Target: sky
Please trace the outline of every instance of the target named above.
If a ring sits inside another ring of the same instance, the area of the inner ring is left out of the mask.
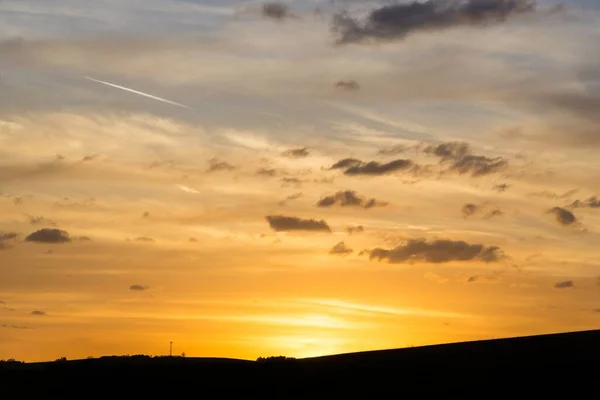
[[[0,11],[0,359],[35,361],[119,354],[168,354],[170,340],[175,354],[253,359],[273,355],[304,357],[347,352],[600,328],[600,160],[600,24],[600,7],[595,0],[536,1],[522,0],[408,1],[299,0],[276,3],[226,0],[94,0],[1,0]]]

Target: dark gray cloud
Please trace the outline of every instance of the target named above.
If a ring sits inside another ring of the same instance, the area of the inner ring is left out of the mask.
[[[319,200],[316,205],[319,207],[330,207],[338,204],[341,207],[358,207],[368,209],[375,207],[382,207],[388,205],[388,203],[373,198],[367,199],[357,195],[356,191],[345,190],[347,191],[340,191],[330,196],[326,196]]]
[[[44,311],[39,310],[35,310],[31,312],[31,315],[40,316],[44,316],[48,314]]]
[[[40,243],[53,244],[65,243],[72,242],[69,234],[67,231],[54,228],[43,228],[28,235],[25,239],[25,241],[30,242],[36,242]]]
[[[337,43],[342,44],[364,42],[383,42],[403,39],[412,34],[422,32],[443,30],[463,26],[480,27],[502,23],[517,15],[536,11],[536,5],[535,0],[467,0],[463,1],[449,0],[430,0],[423,2],[416,2],[386,5],[371,11],[363,22],[345,13],[334,16],[332,23],[332,28],[337,35]]]
[[[18,236],[18,234],[14,232],[0,232],[0,250],[4,250],[12,247],[12,243]]]
[[[341,80],[337,82],[336,82],[334,86],[337,90],[338,89],[346,91],[356,91],[360,90],[360,84],[354,80]]]
[[[600,208],[600,199],[597,198],[597,196],[592,196],[585,200],[575,200],[570,206],[570,207],[575,208]]]
[[[431,263],[444,263],[454,261],[472,261],[495,262],[502,260],[504,257],[502,250],[497,246],[487,246],[480,244],[470,244],[464,241],[444,240],[438,240],[428,241],[425,239],[410,239],[403,244],[389,250],[378,248],[368,251],[370,259],[382,260],[386,260],[390,263],[408,263],[413,261]]]
[[[262,5],[261,10],[262,15],[267,18],[277,20],[283,20],[287,18],[294,17],[287,5],[283,3],[279,2],[270,2]]]
[[[229,163],[228,162],[213,158],[213,159],[208,160],[209,166],[206,172],[225,171],[230,171],[235,169],[236,167]]]
[[[576,216],[570,211],[564,208],[560,207],[553,207],[546,212],[550,213],[555,214],[557,222],[564,226],[572,225],[577,222]]]
[[[283,152],[282,151],[282,156],[292,158],[302,158],[306,157],[310,155],[310,151],[306,148],[305,147],[301,148],[295,148],[289,149]]]
[[[340,255],[344,256],[352,253],[353,249],[349,248],[343,241],[338,243],[329,251],[329,254],[336,255]]]
[[[448,166],[448,171],[457,173],[461,175],[468,174],[474,177],[477,177],[502,171],[508,166],[508,162],[501,157],[490,158],[485,156],[475,155],[471,154],[470,146],[464,142],[448,142],[435,145],[429,145],[422,150],[428,154],[434,155],[440,158],[440,162]]]
[[[330,168],[330,170],[339,169],[345,169],[344,174],[351,176],[363,175],[372,176],[383,175],[410,169],[414,164],[411,160],[403,159],[399,159],[384,163],[380,163],[375,161],[367,162],[362,162],[361,160],[350,158],[346,158],[334,163]]]
[[[362,233],[364,232],[364,228],[362,225],[359,225],[355,226],[350,226],[345,228],[345,231],[349,234],[347,235],[351,235],[355,233]]]
[[[143,285],[136,284],[129,286],[129,290],[134,291],[144,291],[148,289],[148,287]]]
[[[574,286],[574,282],[571,280],[567,280],[569,281],[563,281],[555,283],[554,288],[558,289],[562,289],[573,288]]]
[[[325,220],[306,219],[281,215],[273,215],[271,216],[267,216],[266,219],[273,230],[278,231],[316,231],[331,232],[331,229]]]

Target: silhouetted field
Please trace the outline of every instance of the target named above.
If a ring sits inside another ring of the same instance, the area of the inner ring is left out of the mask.
[[[600,387],[598,376],[600,369],[600,330],[535,336],[389,350],[362,352],[301,359],[274,358],[252,361],[231,359],[131,356],[28,364],[0,363],[0,392],[8,398],[36,396],[46,398],[124,398],[133,399],[153,397],[174,398],[275,398],[286,399],[386,398],[408,399],[433,397],[486,399],[491,398],[528,398],[538,399],[547,397],[598,398]]]

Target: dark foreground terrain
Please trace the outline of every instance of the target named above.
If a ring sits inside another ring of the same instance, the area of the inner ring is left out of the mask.
[[[173,399],[178,398],[234,399],[239,398],[307,399],[384,398],[410,399],[421,398],[463,398],[478,399],[501,398],[598,398],[600,394],[600,330],[524,337],[390,350],[364,352],[294,360],[279,359],[255,361],[225,359],[135,356],[131,357],[105,357],[97,359],[24,364],[0,363],[0,396],[7,399],[16,398],[138,399],[147,398]]]

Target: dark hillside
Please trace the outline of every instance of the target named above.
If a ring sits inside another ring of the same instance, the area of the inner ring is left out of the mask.
[[[597,397],[598,387],[597,380],[600,362],[600,331],[581,332],[409,348],[344,354],[295,360],[274,360],[252,361],[225,359],[133,356],[27,364],[4,363],[0,367],[0,383],[3,393],[18,393],[21,398],[39,394],[45,398],[137,398],[158,396],[200,398],[228,398],[232,395],[254,398],[273,398],[334,399],[360,396],[364,398],[421,398],[433,395],[454,398],[515,398],[528,397],[539,398],[563,394],[571,398],[580,398],[579,393],[587,393],[593,398]]]

